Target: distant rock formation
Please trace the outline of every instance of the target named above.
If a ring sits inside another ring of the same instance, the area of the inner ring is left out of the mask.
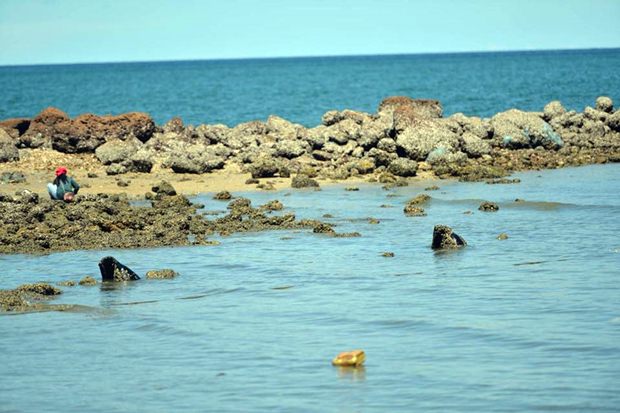
[[[395,176],[410,177],[426,170],[441,178],[454,177],[469,181],[502,178],[512,171],[620,161],[620,114],[609,97],[597,97],[594,107],[586,107],[582,114],[566,110],[559,101],[549,102],[540,113],[511,109],[486,119],[459,113],[444,118],[441,103],[437,100],[392,96],[383,100],[374,114],[347,110],[331,110],[324,114],[320,125],[308,128],[273,115],[265,121],[245,122],[232,127],[224,125],[184,125],[179,117],[158,128],[148,114],[130,113],[114,116],[81,115],[72,119],[59,109],[47,108],[33,119],[9,119],[0,123],[0,162],[16,161],[19,154],[11,147],[22,148],[48,147],[66,153],[94,153],[110,174],[133,172],[150,172],[155,165],[180,173],[204,174],[234,163],[254,178],[285,177],[302,173],[309,168],[315,169],[321,179],[346,179],[352,176],[389,173]]]

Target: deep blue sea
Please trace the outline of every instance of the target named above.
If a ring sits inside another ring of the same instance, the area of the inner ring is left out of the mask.
[[[309,127],[320,124],[321,116],[328,110],[346,108],[374,113],[382,98],[393,95],[440,99],[447,115],[457,112],[485,117],[510,108],[539,111],[551,100],[560,100],[567,108],[581,111],[587,105],[593,106],[597,96],[607,95],[620,104],[620,49],[599,50],[449,54],[202,61],[0,67],[0,119],[12,117],[32,117],[46,107],[55,106],[74,116],[82,113],[113,114],[134,111],[149,112],[160,125],[175,116],[180,116],[187,124],[222,123],[232,126],[244,121],[264,120],[272,113]]]
[[[425,182],[387,191],[375,184],[362,184],[357,192],[345,191],[345,185],[324,185],[321,191],[238,192],[258,205],[277,198],[300,217],[330,220],[339,232],[359,231],[360,238],[329,238],[306,230],[241,234],[220,238],[220,246],[71,252],[42,255],[0,255],[0,289],[36,281],[58,282],[98,275],[97,261],[110,254],[142,275],[150,269],[172,268],[182,274],[174,280],[146,280],[114,286],[66,287],[55,303],[78,304],[77,311],[0,315],[0,413],[171,412],[620,412],[620,163],[517,174],[522,183],[510,185],[440,181],[424,217],[405,217],[402,208],[409,198],[424,191]],[[609,95],[620,106],[620,54],[619,50],[469,54],[8,67],[0,67],[0,118],[35,115],[46,106],[56,106],[71,114],[147,111],[161,124],[176,115],[193,124],[222,122],[231,125],[276,114],[308,126],[317,125],[325,110],[346,108],[374,112],[381,99],[392,94],[441,99],[446,112],[485,116],[513,107],[540,111],[546,102],[559,99],[570,109],[581,110],[601,95]],[[448,224],[470,243],[465,249],[443,254],[430,249],[433,225]],[[368,354],[365,368],[337,369],[329,363],[338,352],[360,348]],[[212,200],[212,193],[196,198],[211,211],[225,211],[225,203]],[[487,214],[476,209],[483,200],[498,202],[501,210]],[[504,231],[509,239],[495,238]]]

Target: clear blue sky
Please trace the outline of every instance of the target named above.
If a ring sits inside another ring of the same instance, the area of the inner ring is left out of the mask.
[[[411,53],[620,47],[620,0],[427,0],[178,0],[0,0],[0,65],[15,64],[200,59],[333,55]]]

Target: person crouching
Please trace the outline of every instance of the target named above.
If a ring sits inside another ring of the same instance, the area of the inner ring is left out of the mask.
[[[48,183],[47,188],[51,199],[56,200],[64,200],[65,202],[69,202],[73,201],[74,197],[78,192],[80,188],[79,184],[71,177],[67,176],[67,168],[61,166],[56,169],[55,173],[56,177],[52,183]]]

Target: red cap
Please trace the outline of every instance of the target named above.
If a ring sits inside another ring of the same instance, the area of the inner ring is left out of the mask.
[[[62,166],[56,169],[55,173],[57,177],[67,173],[67,168],[66,168]]]

